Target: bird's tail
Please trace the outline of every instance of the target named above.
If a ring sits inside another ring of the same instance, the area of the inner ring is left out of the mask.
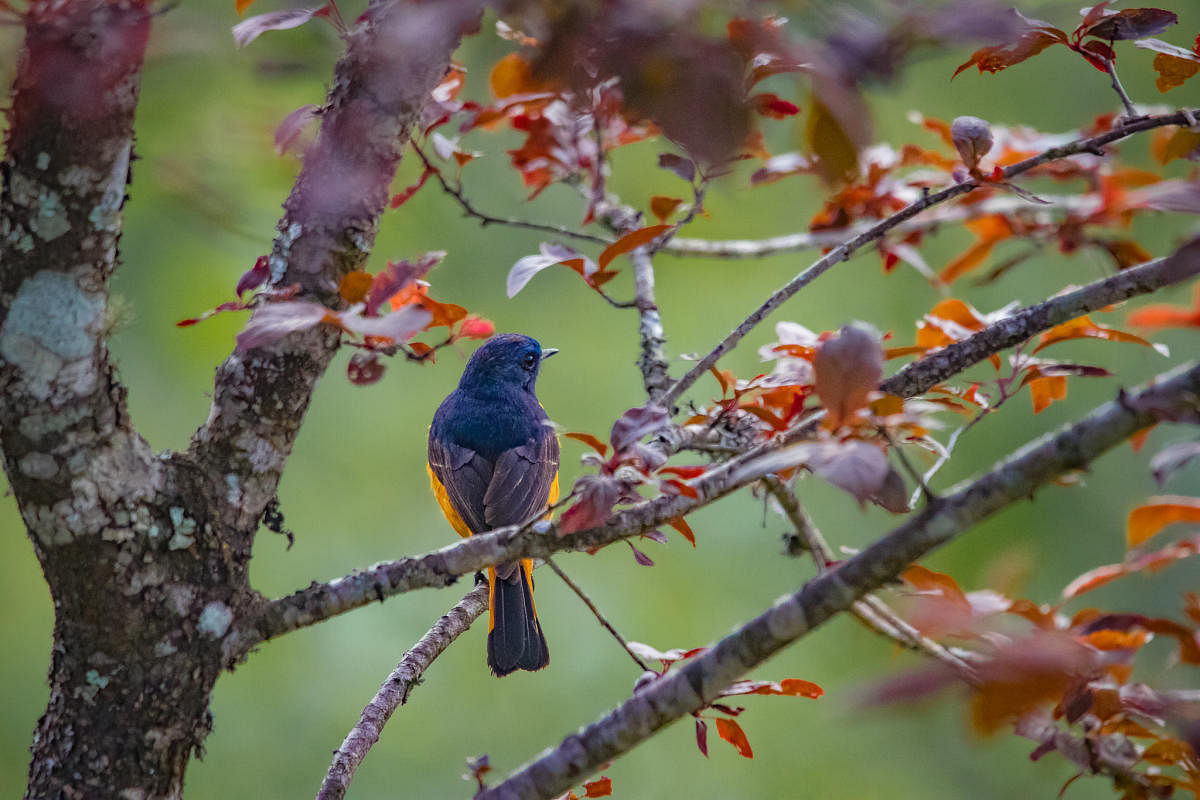
[[[534,671],[547,667],[549,661],[547,645],[538,618],[532,595],[532,561],[525,560],[517,564],[503,564],[496,568],[489,568],[490,620],[487,644],[487,658],[489,666],[496,676],[504,676],[518,669]]]

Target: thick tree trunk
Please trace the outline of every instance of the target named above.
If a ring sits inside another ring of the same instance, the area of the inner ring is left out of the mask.
[[[210,697],[220,672],[241,660],[260,637],[247,630],[265,603],[248,585],[248,565],[258,521],[272,499],[315,386],[338,348],[338,334],[322,329],[302,331],[269,348],[233,353],[218,371],[212,412],[188,452],[159,458],[133,427],[108,354],[108,282],[115,268],[133,143],[133,123],[151,14],[144,0],[35,0],[25,16],[26,32],[10,108],[0,201],[0,443],[6,472],[54,601],[55,623],[48,709],[35,730],[27,797],[172,799],[181,795],[186,766],[211,729]],[[340,278],[366,261],[404,144],[431,90],[441,80],[462,28],[477,24],[480,2],[461,0],[443,4],[375,3],[346,38],[347,49],[337,67],[316,146],[309,152],[278,229],[271,260],[271,285],[300,284],[303,297],[336,306]]]

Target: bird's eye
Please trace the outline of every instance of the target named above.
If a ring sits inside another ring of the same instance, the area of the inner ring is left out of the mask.
[[[523,357],[522,363],[523,369],[532,370],[538,362],[537,354],[529,353]]]

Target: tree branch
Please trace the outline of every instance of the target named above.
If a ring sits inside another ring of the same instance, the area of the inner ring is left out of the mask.
[[[572,735],[498,785],[475,796],[479,800],[509,800],[517,798],[551,798],[570,788],[610,760],[632,749],[675,720],[712,702],[721,690],[784,647],[796,641],[889,580],[913,562],[1009,504],[1030,497],[1037,488],[1065,472],[1080,469],[1139,429],[1155,422],[1163,413],[1200,414],[1200,366],[1199,362],[1159,377],[1153,385],[1101,407],[1082,421],[1024,447],[988,473],[955,489],[836,569],[816,577],[797,592],[779,599],[770,609],[737,629],[704,653],[640,691],[604,717]]]
[[[1088,312],[1183,281],[1200,274],[1200,237],[1190,241],[1170,256],[1142,264],[1014,313],[969,337],[928,354],[901,369],[880,385],[880,390],[903,397],[910,397],[923,393],[938,383],[1006,348],[1020,343],[1041,332]]]
[[[731,350],[752,330],[783,303],[833,266],[849,259],[854,252],[876,240],[927,209],[984,186],[973,179],[925,196],[888,218],[838,245],[774,293],[672,386],[664,396],[663,403],[670,409],[685,391],[725,354]],[[1008,180],[1043,164],[1075,154],[1101,152],[1104,145],[1147,130],[1170,125],[1184,125],[1192,112],[1180,111],[1175,113],[1143,118],[1106,133],[1078,140],[1054,148],[1003,169],[1003,179]]]
[[[640,317],[639,330],[641,350],[638,362],[649,401],[657,404],[670,383],[664,348],[666,340],[658,307],[655,298],[655,279],[651,253],[647,247],[641,247],[629,254],[635,270],[635,303]]]
[[[412,690],[435,659],[484,612],[488,609],[489,594],[487,585],[480,585],[469,592],[454,606],[405,654],[374,697],[364,709],[360,718],[337,750],[317,796],[317,800],[342,800],[359,766],[381,735],[382,729],[397,708],[406,703]]]
[[[442,78],[464,27],[476,21],[482,2],[461,0],[435,4],[401,2],[377,3],[346,36],[346,49],[336,66],[316,141],[304,156],[302,169],[284,206],[269,259],[271,287],[300,284],[303,297],[334,307],[342,303],[337,291],[343,275],[362,266],[373,244],[402,152],[429,94]],[[272,499],[317,382],[337,350],[339,334],[323,325],[288,335],[272,346],[232,353],[217,372],[209,420],[194,434],[190,451],[174,460],[188,474],[211,476],[201,490],[209,495],[212,511],[246,554],[260,515]]]
[[[693,238],[674,238],[663,247],[661,252],[673,255],[735,259],[761,258],[784,253],[834,247],[871,229],[878,221],[859,223],[846,228],[799,232],[758,240],[709,240]],[[896,226],[891,232],[901,236],[918,231],[928,231],[945,224],[957,223],[995,214],[1028,214],[1040,219],[1049,219],[1054,212],[1067,212],[1086,216],[1100,207],[1102,202],[1098,194],[1076,195],[1038,195],[1048,203],[1036,206],[1021,198],[1010,195],[998,195],[979,203],[944,208],[937,213],[910,219]],[[912,196],[915,200],[920,194],[914,191]]]

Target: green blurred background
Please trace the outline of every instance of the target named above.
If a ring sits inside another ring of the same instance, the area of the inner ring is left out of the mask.
[[[338,46],[323,25],[266,35],[244,51],[233,47],[233,3],[192,1],[157,17],[144,76],[134,177],[114,294],[123,320],[112,344],[136,424],[156,449],[182,449],[207,413],[213,371],[228,352],[244,318],[227,314],[187,330],[173,324],[230,298],[238,276],[270,247],[272,232],[298,163],[272,153],[274,126],[297,105],[321,102]],[[860,709],[854,704],[864,685],[920,662],[841,618],[773,659],[755,677],[812,679],[826,688],[823,700],[748,697],[741,721],[756,754],[747,761],[710,733],[710,759],[698,755],[690,721],[675,726],[608,769],[618,797],[1052,797],[1073,770],[1056,756],[1030,764],[1031,743],[1010,736],[984,740],[970,734],[959,695],[900,709]],[[253,585],[272,597],[371,563],[437,548],[453,538],[427,489],[423,466],[425,429],[437,403],[456,383],[466,352],[443,351],[436,365],[393,364],[381,384],[361,389],[344,380],[344,353],[319,388],[279,492],[295,547],[264,530],[256,544]],[[499,777],[623,700],[638,673],[572,594],[548,573],[539,577],[538,598],[553,658],[549,671],[495,681],[485,669],[483,629],[472,630],[438,661],[361,768],[349,795],[356,798],[465,796],[464,758],[488,753]],[[214,731],[187,778],[188,798],[299,797],[314,795],[335,748],[402,653],[460,596],[463,587],[412,593],[268,643],[216,686]],[[431,184],[400,210],[387,213],[370,268],[432,248],[450,252],[431,277],[434,294],[563,350],[544,370],[539,394],[556,423],[603,436],[617,414],[641,402],[635,312],[610,309],[566,269],[544,271],[514,300],[504,298],[505,273],[517,258],[536,251],[539,236],[515,229],[479,227]],[[699,541],[694,551],[672,532],[669,546],[641,543],[657,566],[639,567],[624,546],[559,560],[626,636],[664,649],[708,644],[811,576],[809,563],[780,556],[783,521],[745,492],[689,518]],[[1156,490],[1145,466],[1151,453],[1184,432],[1159,429],[1141,455],[1124,446],[1097,463],[1081,489],[1052,488],[989,521],[926,563],[952,572],[968,590],[1016,574],[1018,592],[1037,601],[1054,601],[1063,585],[1083,569],[1121,559],[1124,515]],[[878,139],[938,146],[904,117],[911,108],[946,120],[964,114],[1062,132],[1119,107],[1106,78],[1061,47],[1000,75],[948,77],[971,49],[927,55],[892,85],[869,92]],[[44,706],[53,609],[11,496],[0,508],[0,797],[22,792],[31,731]],[[815,256],[808,252],[746,262],[659,258],[658,291],[671,355],[703,352]],[[1038,433],[1058,426],[1165,368],[1169,361],[1136,345],[1064,345],[1057,356],[1092,360],[1120,374],[1120,380],[1072,380],[1070,398],[1034,418],[1023,396],[971,432],[935,483],[941,488],[980,469]],[[906,266],[885,277],[874,252],[863,253],[797,296],[771,321],[794,320],[819,331],[864,318],[909,344],[915,319],[939,299],[935,290]],[[822,189],[808,176],[749,191],[744,169],[710,190],[708,212],[686,234],[714,238],[757,237],[802,229],[818,206]],[[468,193],[486,210],[571,224],[584,214],[574,190],[555,186],[532,204],[502,152],[515,138],[483,133],[465,143],[489,154],[464,170]],[[987,311],[1015,299],[1027,303],[1109,272],[1108,257],[1088,252],[1068,260],[1050,251],[988,287],[956,286],[956,294]],[[801,488],[805,504],[835,546],[861,547],[897,522],[809,479]],[[1095,602],[1114,609],[1178,614],[1181,591],[1197,588],[1197,567],[1186,564],[1096,591]],[[682,194],[679,180],[651,167],[660,143],[618,150],[611,187],[644,208],[651,194]],[[469,94],[484,97],[488,64],[510,49],[488,23],[459,53],[470,70]],[[1133,232],[1155,255],[1166,254],[1196,221],[1159,214],[1138,219]],[[1123,79],[1136,100],[1159,103],[1148,52],[1118,44]],[[748,377],[762,370],[755,349],[775,337],[767,324],[722,365]],[[936,269],[972,241],[968,233],[946,230],[922,248]],[[1195,684],[1195,674],[1165,669],[1166,646],[1147,658],[1143,677],[1170,685]],[[1183,20],[1162,37],[1183,45],[1200,29],[1200,15],[1192,3],[1173,3]],[[0,78],[10,86],[21,31],[0,26]],[[793,150],[791,122],[765,122],[771,151]],[[1161,334],[1177,359],[1197,353],[1195,332]],[[565,486],[579,474],[580,444],[563,440]],[[1112,791],[1100,780],[1074,784],[1069,797],[1105,797]],[[1070,29],[1077,9],[1061,4],[1037,12]],[[1166,488],[1180,495],[1200,491],[1194,467]],[[1122,147],[1128,158],[1145,163],[1146,137]],[[624,264],[612,294],[631,296],[633,283]],[[1178,287],[1155,300],[1188,303],[1191,290]],[[1164,99],[1196,102],[1195,81]],[[395,185],[408,185],[420,171],[408,159]],[[692,394],[703,402],[716,388],[707,378]],[[790,11],[800,25],[812,8],[796,3]],[[997,261],[1022,246],[1011,242],[997,249]],[[800,101],[783,80],[770,88]],[[1102,317],[1120,325],[1125,311]]]

